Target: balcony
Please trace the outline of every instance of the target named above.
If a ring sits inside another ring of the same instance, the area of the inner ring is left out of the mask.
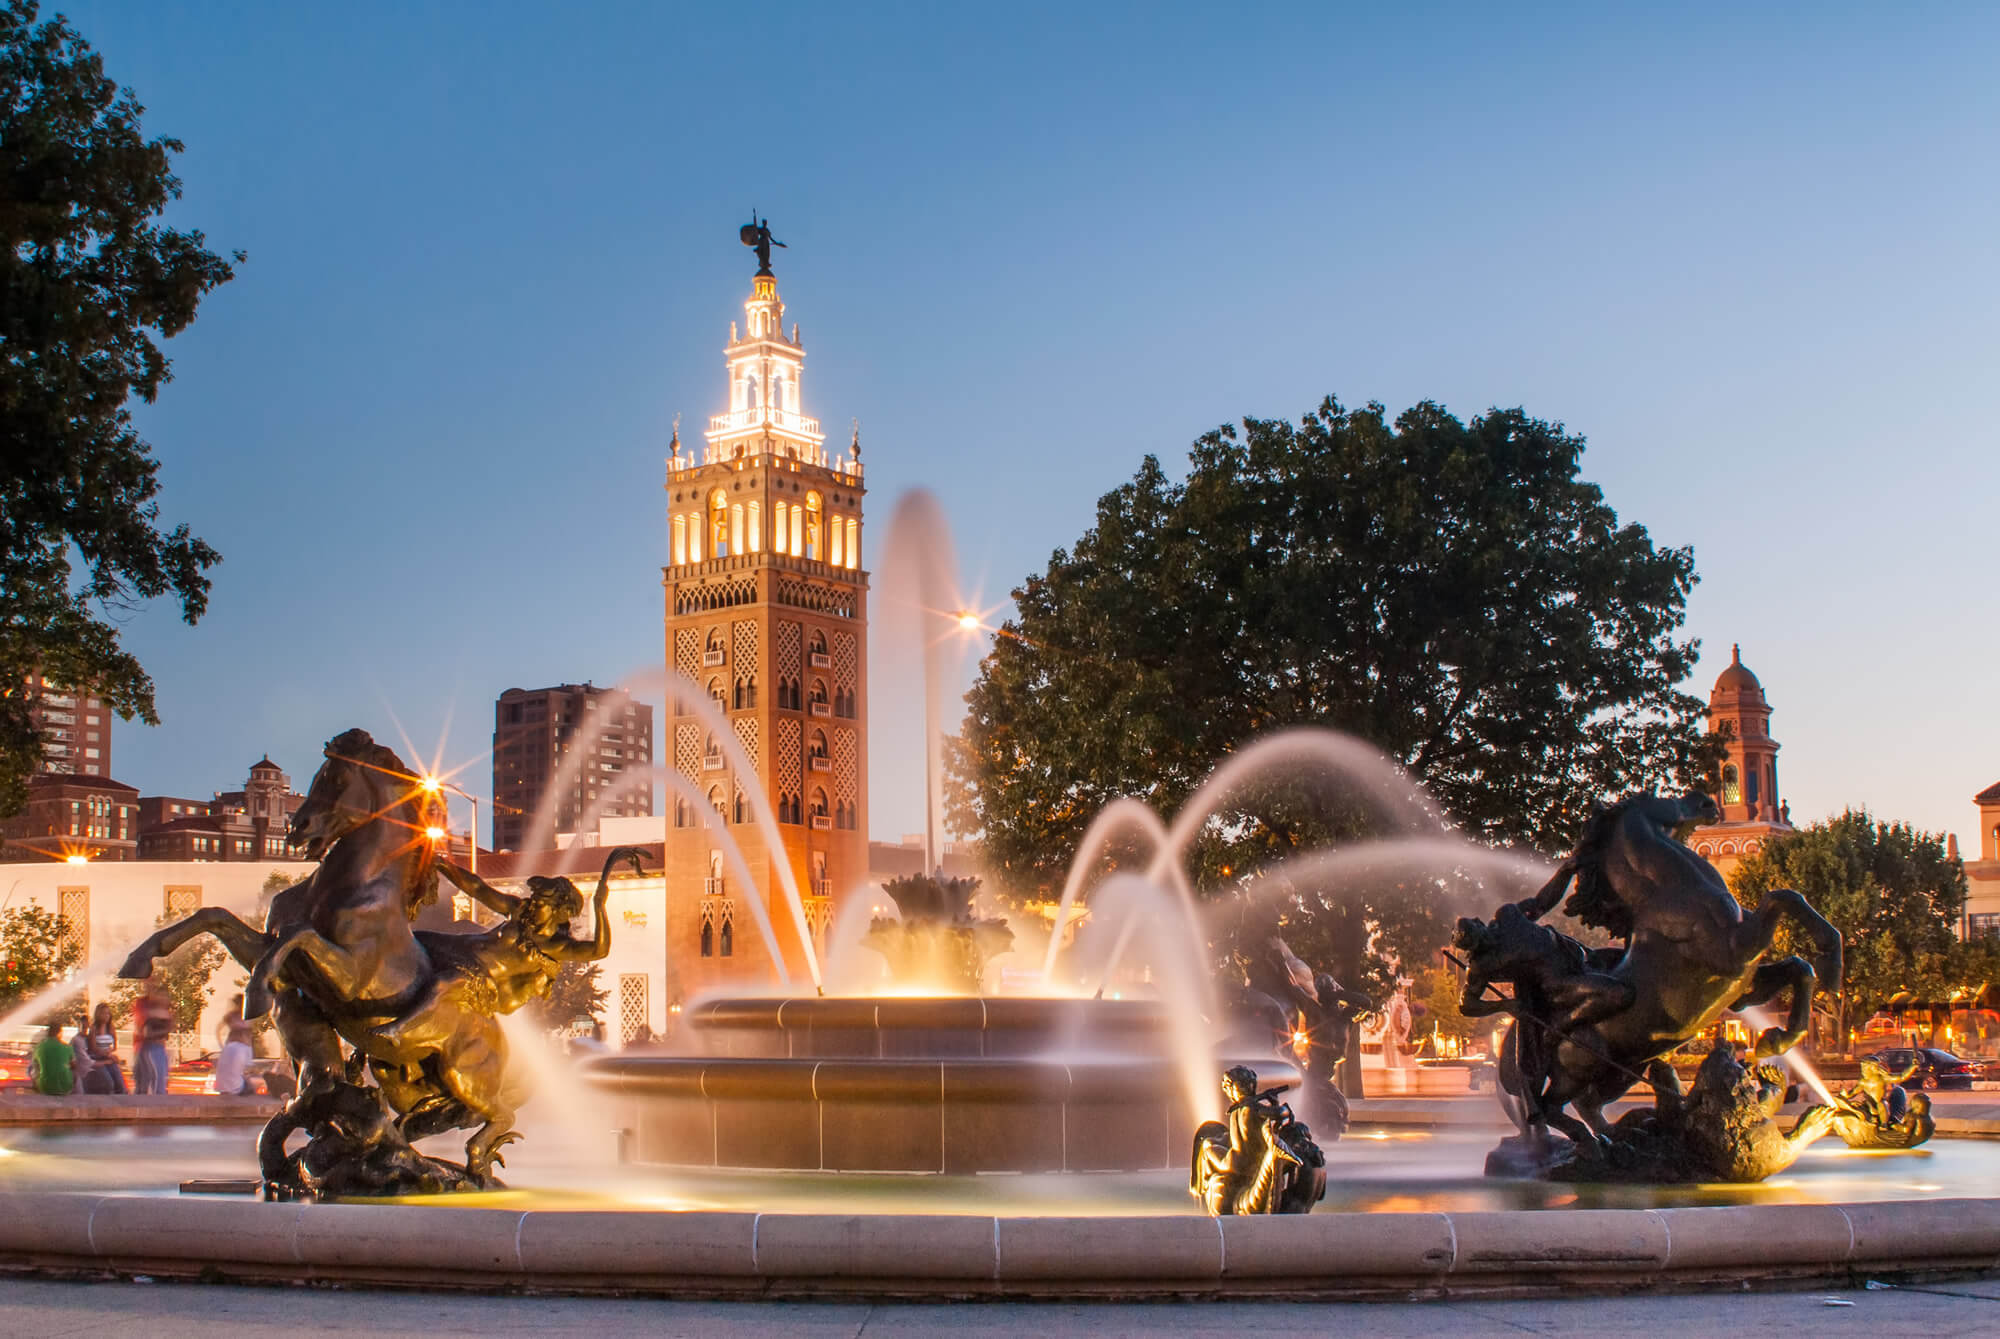
[[[832,828],[831,815],[816,813],[810,816],[810,826],[813,831],[826,831]]]
[[[808,661],[811,668],[824,669],[832,669],[832,658],[828,653],[815,651],[808,654]]]
[[[725,758],[720,754],[703,755],[702,768],[703,772],[720,771],[725,767]]]
[[[726,652],[721,649],[704,651],[702,662],[704,668],[721,667],[725,663]]]
[[[809,704],[809,711],[812,716],[824,718],[832,717],[832,710],[830,704],[823,701],[815,701]]]
[[[830,758],[823,756],[815,756],[808,759],[809,770],[816,772],[828,772],[832,771]]]
[[[719,877],[708,877],[703,880],[703,896],[708,897],[721,897],[723,893],[723,879]]]
[[[813,896],[825,900],[831,900],[832,894],[832,886],[830,878],[820,878],[812,881]]]

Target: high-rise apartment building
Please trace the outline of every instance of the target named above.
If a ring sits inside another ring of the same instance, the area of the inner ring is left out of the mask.
[[[539,835],[545,843],[557,833],[595,828],[596,818],[649,816],[654,812],[651,779],[653,709],[620,690],[584,683],[529,690],[510,688],[496,700],[492,756],[492,844],[495,850],[521,850],[544,804],[551,806],[551,821]]]
[[[44,742],[43,775],[111,776],[111,711],[97,695],[52,683],[39,673],[29,673],[25,680],[30,716],[41,732]]]

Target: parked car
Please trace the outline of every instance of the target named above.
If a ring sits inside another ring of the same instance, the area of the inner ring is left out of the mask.
[[[29,1088],[31,1084],[29,1069],[30,1049],[10,1044],[0,1044],[0,1091]]]
[[[1905,1048],[1889,1048],[1865,1057],[1881,1065],[1892,1073],[1901,1073],[1915,1061],[1916,1069],[1900,1085],[1911,1092],[1926,1089],[1950,1089],[1969,1090],[1975,1078],[1982,1076],[1978,1065],[1939,1048]]]

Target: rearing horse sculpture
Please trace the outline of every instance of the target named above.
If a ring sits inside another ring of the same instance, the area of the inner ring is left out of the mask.
[[[1788,1050],[1806,1035],[1815,989],[1837,990],[1842,972],[1841,934],[1792,889],[1772,890],[1746,915],[1717,870],[1675,835],[1684,825],[1719,821],[1711,798],[1694,791],[1682,797],[1633,796],[1593,815],[1577,849],[1543,890],[1517,907],[1532,921],[1551,909],[1575,879],[1565,912],[1626,941],[1615,965],[1589,964],[1616,1007],[1543,1018],[1523,1009],[1515,1028],[1542,1028],[1543,1072],[1507,1075],[1538,1124],[1545,1120],[1579,1140],[1610,1135],[1602,1107],[1627,1092],[1654,1061],[1712,1026],[1724,1011],[1762,1005],[1789,991],[1789,1006],[1784,1025],[1768,1027],[1756,1040],[1759,1060]],[[1796,956],[1764,962],[1780,924],[1791,923],[1813,947],[1815,962]],[[1568,1105],[1581,1121],[1562,1114]]]
[[[337,1085],[351,1077],[343,1040],[364,1058],[380,1048],[373,1030],[403,1015],[432,978],[431,964],[410,923],[417,911],[437,894],[433,833],[444,821],[442,796],[425,789],[395,753],[356,728],[327,743],[326,757],[290,827],[290,841],[320,866],[303,881],[275,894],[261,932],[222,908],[205,908],[149,937],[129,956],[120,974],[143,978],[156,959],[202,933],[213,934],[249,973],[245,1014],[255,1018],[271,1010],[286,1051],[300,1066],[298,1094],[260,1136],[259,1153],[268,1181],[285,1162],[283,1144],[292,1131],[312,1124],[318,1106]],[[486,1169],[468,1167],[477,1180]]]

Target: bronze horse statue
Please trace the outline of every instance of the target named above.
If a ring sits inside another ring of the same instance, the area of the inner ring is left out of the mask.
[[[1725,1010],[1744,1010],[1790,993],[1785,1022],[1765,1029],[1754,1046],[1757,1060],[1783,1053],[1805,1037],[1815,989],[1837,990],[1842,972],[1841,934],[1792,889],[1772,890],[1747,914],[1715,868],[1688,848],[1676,834],[1688,825],[1718,821],[1714,800],[1696,791],[1679,797],[1633,796],[1592,815],[1578,847],[1541,891],[1492,923],[1462,922],[1460,941],[1476,959],[1465,994],[1470,1003],[1491,983],[1515,984],[1515,1031],[1537,1030],[1535,1038],[1512,1038],[1500,1072],[1502,1088],[1523,1102],[1532,1125],[1552,1124],[1577,1141],[1610,1137],[1602,1109],[1642,1079],[1650,1064],[1714,1025]],[[1525,945],[1518,920],[1536,921],[1559,901],[1574,880],[1565,912],[1624,941],[1622,949],[1585,949],[1566,936],[1545,932],[1559,943],[1480,967],[1480,942],[1500,934]],[[1796,955],[1765,962],[1780,926],[1789,923],[1812,945],[1815,962]]]
[[[268,1187],[281,1190],[291,1164],[283,1145],[294,1131],[322,1126],[344,1090],[359,1084],[364,1067],[372,1071],[405,1140],[476,1125],[463,1170],[433,1163],[438,1170],[462,1173],[462,1184],[488,1185],[520,1096],[508,1086],[505,1044],[491,1018],[467,1031],[464,1045],[398,1037],[393,1029],[437,990],[441,969],[457,969],[473,945],[467,936],[415,932],[411,921],[437,894],[438,859],[434,833],[444,825],[443,798],[365,731],[355,728],[327,743],[324,761],[290,827],[290,842],[320,864],[310,876],[273,897],[262,931],[222,908],[205,908],[149,937],[130,955],[120,974],[144,977],[155,959],[202,933],[212,934],[250,974],[245,1003],[246,1017],[272,1012],[285,1050],[300,1066],[297,1095],[260,1135],[259,1156]]]

